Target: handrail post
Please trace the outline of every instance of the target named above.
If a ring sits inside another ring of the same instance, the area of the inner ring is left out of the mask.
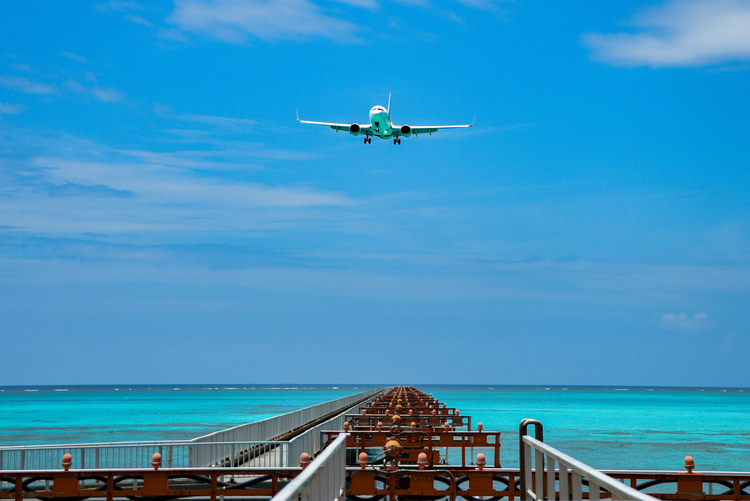
[[[337,500],[343,501],[345,498],[346,480],[346,439],[350,434],[342,433],[313,461],[297,476],[272,498],[272,501],[296,501],[300,499],[305,499],[332,501]]]
[[[521,471],[521,500],[528,500],[527,482],[527,478],[531,478],[530,474],[531,470],[531,458],[526,459],[526,448],[522,438],[527,435],[529,425],[534,426],[534,437],[541,442],[543,442],[543,426],[540,421],[533,419],[526,418],[526,419],[521,420],[519,427],[519,467]],[[526,470],[528,467],[528,473]]]
[[[531,449],[537,453],[537,461],[536,473],[537,485],[534,493],[526,493],[532,498],[538,501],[544,500],[544,491],[540,489],[544,481],[542,455],[547,461],[547,469],[553,469],[556,461],[560,466],[561,498],[564,500],[562,484],[567,476],[567,471],[571,472],[571,492],[573,500],[583,499],[582,485],[585,479],[588,489],[588,499],[595,501],[601,497],[600,492],[603,488],[611,499],[642,501],[654,501],[656,498],[624,484],[600,470],[595,469],[530,436],[526,435],[522,439],[525,445],[529,447],[526,451],[525,465],[531,463]],[[546,498],[551,501],[556,497],[551,495]],[[530,465],[525,472],[530,473]]]

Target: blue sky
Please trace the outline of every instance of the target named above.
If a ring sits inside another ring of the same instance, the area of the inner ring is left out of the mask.
[[[599,2],[383,0],[177,0],[157,2],[12,2],[2,7],[0,34],[0,334],[5,354],[0,384],[331,382],[747,386],[750,379],[750,121],[750,1]],[[476,113],[476,127],[405,139],[399,147],[295,122],[295,109],[303,119],[363,124],[372,105],[385,105],[391,92],[393,121],[412,125],[469,123]]]

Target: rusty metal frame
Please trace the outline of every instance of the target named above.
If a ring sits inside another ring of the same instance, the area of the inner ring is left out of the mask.
[[[273,496],[281,489],[280,480],[295,478],[303,469],[298,467],[268,469],[224,468],[169,469],[79,470],[62,471],[58,470],[18,471],[0,471],[0,484],[13,484],[13,489],[0,489],[0,499],[12,499],[20,501],[26,498],[36,498],[42,500],[59,500],[72,501],[90,498],[104,498],[110,501],[115,498],[127,497],[153,501],[195,496],[208,497],[213,501],[219,496]],[[38,482],[44,482],[46,487],[34,489],[30,486]],[[257,486],[270,481],[270,486]],[[227,483],[223,477],[231,477]],[[236,481],[237,476],[243,481]]]
[[[402,448],[410,451],[410,461],[416,462],[418,452],[426,452],[430,467],[434,466],[432,460],[434,452],[441,448],[460,448],[462,460],[461,466],[466,467],[466,450],[475,448],[494,449],[494,468],[500,468],[501,432],[471,431],[439,432],[412,431],[408,429],[395,434],[389,431],[353,430],[348,431],[347,447],[356,448],[363,453],[367,447],[383,447],[390,437],[404,437]],[[325,431],[321,433],[326,437],[322,442],[327,445],[343,431]],[[490,439],[494,439],[494,443],[490,443]],[[428,440],[418,440],[424,437]]]
[[[0,493],[0,499],[12,499],[16,501],[33,498],[45,501],[73,501],[86,498],[111,500],[126,497],[137,498],[141,501],[164,501],[168,498],[201,497],[216,501],[218,497],[272,497],[289,481],[301,472],[302,468],[280,468],[268,469],[228,468],[165,469],[146,469],[104,470],[74,470],[2,471],[0,475],[5,487]],[[453,499],[461,497],[470,501],[480,497],[519,499],[521,495],[521,471],[515,468],[467,468],[446,466],[433,469],[402,468],[397,470],[350,467],[346,469],[350,484],[347,490],[347,497],[354,501],[363,496],[426,496],[430,497],[443,496]],[[750,473],[664,472],[642,471],[602,470],[608,476],[626,482],[639,491],[670,486],[647,494],[663,500],[750,501]],[[722,485],[725,490],[711,494],[696,491],[690,492],[683,489],[707,484]],[[31,483],[50,481],[49,490],[33,489]],[[601,491],[602,499],[611,498],[607,492]],[[582,492],[582,499],[588,499],[588,492]],[[132,480],[136,480],[136,488],[132,488]],[[180,479],[186,480],[178,485]]]
[[[669,472],[614,470],[600,470],[605,474],[613,478],[623,481],[628,481],[631,487],[640,491],[658,486],[675,485],[674,491],[664,490],[657,492],[647,492],[651,496],[666,500],[678,499],[699,500],[750,500],[750,473],[738,472]],[[720,486],[726,488],[722,493],[703,493],[703,485]]]

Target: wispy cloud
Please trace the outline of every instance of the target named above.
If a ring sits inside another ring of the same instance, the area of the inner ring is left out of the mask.
[[[72,91],[90,95],[98,99],[103,102],[119,102],[124,100],[124,94],[115,88],[103,88],[98,86],[86,87],[73,80],[68,80],[66,83],[66,87]]]
[[[88,61],[87,59],[81,56],[65,51],[64,51],[60,54],[63,55],[63,56],[78,62],[85,63],[89,62]]]
[[[187,140],[198,140],[214,142],[218,133],[222,136],[222,144],[228,146],[227,135],[243,136],[251,133],[256,137],[265,133],[275,133],[296,131],[293,128],[276,123],[262,122],[252,119],[185,113],[177,113],[168,106],[158,103],[153,106],[154,113],[159,117],[176,120],[184,123],[187,128],[180,128],[166,129],[165,131]],[[246,136],[241,144],[247,145]]]
[[[746,64],[735,64],[733,65],[721,66],[708,69],[705,71],[712,73],[724,73],[740,71],[745,71],[750,69],[750,65]]]
[[[399,3],[407,5],[410,5],[422,7],[426,7],[430,5],[430,4],[429,0],[395,0]]]
[[[54,94],[58,92],[54,85],[47,84],[28,79],[23,77],[13,76],[8,77],[0,76],[0,84],[7,88],[27,93],[38,94]]]
[[[750,2],[743,0],[676,0],[663,6],[652,9],[635,18],[633,24],[639,31],[635,33],[618,33],[608,34],[590,33],[583,36],[584,43],[593,51],[592,58],[618,65],[662,67],[669,66],[696,66],[731,61],[750,60]]]
[[[691,331],[696,331],[701,329],[707,325],[708,321],[708,316],[705,312],[695,314],[690,316],[683,312],[677,314],[669,313],[665,313],[661,318],[659,323],[662,328],[670,330]]]
[[[315,4],[307,0],[175,0],[175,9],[169,19],[183,30],[205,34],[229,42],[246,42],[250,36],[266,40],[298,39],[311,37],[326,38],[344,43],[357,41],[355,34],[358,28],[355,24],[326,14]]]
[[[460,3],[473,8],[490,11],[500,12],[504,12],[504,9],[500,8],[498,4],[503,2],[499,2],[496,0],[456,0]]]
[[[156,162],[154,156],[143,152],[133,152],[144,161],[133,162],[121,161],[108,162],[48,157],[37,157],[32,159],[32,165],[40,170],[55,186],[70,183],[82,186],[99,186],[121,191],[131,192],[139,196],[155,200],[171,201],[179,203],[191,202],[229,202],[248,207],[299,207],[313,205],[339,205],[348,203],[344,196],[320,193],[308,188],[294,188],[267,186],[255,183],[235,183],[218,179],[195,178],[183,169],[183,159],[170,160],[168,155],[158,155]]]
[[[334,1],[357,7],[365,8],[373,10],[379,8],[379,4],[378,4],[377,0],[334,0]]]
[[[105,3],[95,4],[95,8],[103,12],[115,12],[123,15],[124,20],[150,28],[154,27],[155,24],[136,12],[143,13],[144,11],[151,10],[140,4],[135,2],[111,0]],[[170,37],[161,37],[165,39]]]
[[[244,167],[245,172],[253,171],[252,165],[236,163],[248,155],[242,155],[232,161],[218,162],[210,156],[234,155],[230,152],[163,152],[146,150],[116,149],[70,137],[46,139],[20,132],[0,135],[0,210],[5,224],[37,234],[119,233],[132,232],[196,231],[200,232],[235,231],[293,225],[314,217],[313,212],[327,208],[353,206],[359,202],[338,192],[317,190],[313,186],[269,184],[223,175],[228,169]]]
[[[29,65],[27,64],[22,63],[18,63],[16,64],[11,65],[12,68],[23,71],[35,73],[37,71]]]
[[[62,184],[52,184],[42,189],[50,196],[57,197],[77,197],[84,196],[107,197],[117,197],[115,198],[129,197],[133,195],[131,192],[123,190],[116,190],[103,185],[84,185],[72,183],[66,183]]]
[[[149,28],[153,26],[153,23],[140,16],[136,15],[129,15],[125,17],[127,18],[126,19],[132,22]]]
[[[142,10],[145,8],[140,4],[135,2],[127,1],[110,0],[103,3],[96,4],[96,7],[100,10],[105,11],[109,10],[119,12],[127,13],[133,10]]]
[[[6,103],[0,102],[0,114],[16,114],[21,112],[24,108],[22,105],[18,104]]]
[[[248,127],[258,125],[258,122],[254,120],[215,116],[188,114],[184,114],[179,116],[183,120],[217,126],[224,128],[237,128],[244,129]]]

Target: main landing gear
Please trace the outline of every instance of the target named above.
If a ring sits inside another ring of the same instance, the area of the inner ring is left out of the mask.
[[[364,144],[371,144],[371,137],[366,137],[368,136],[364,137]]]
[[[401,138],[393,138],[393,144],[396,145],[401,145]]]

